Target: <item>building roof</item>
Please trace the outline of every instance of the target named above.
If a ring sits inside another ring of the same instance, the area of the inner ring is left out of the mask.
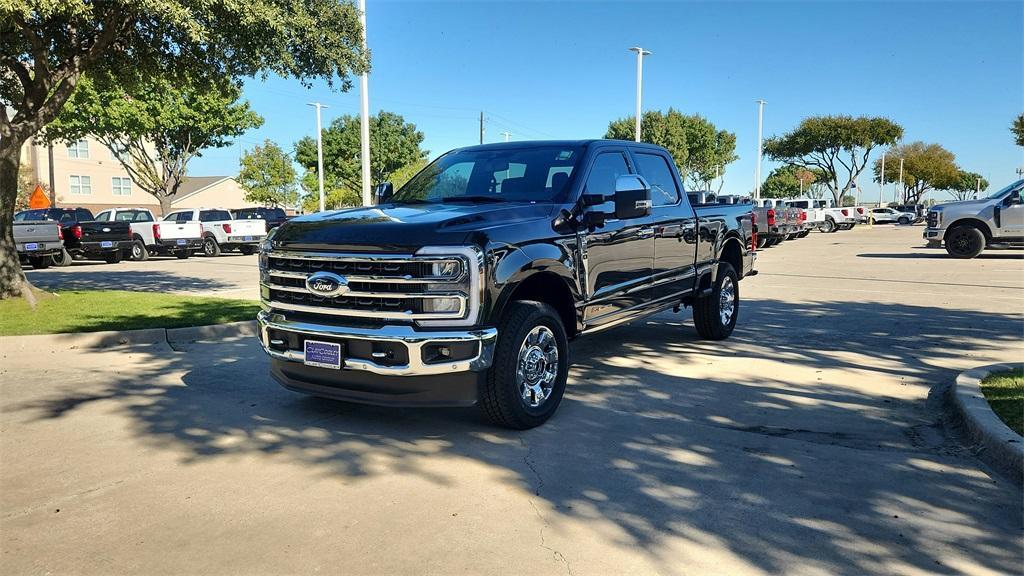
[[[229,176],[193,176],[191,177],[186,177],[181,183],[176,194],[172,200],[172,203],[180,201],[202,191],[223,181],[233,179]]]

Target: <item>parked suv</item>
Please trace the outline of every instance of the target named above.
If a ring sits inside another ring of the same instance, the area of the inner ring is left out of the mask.
[[[987,248],[1024,247],[1024,206],[1021,195],[1024,188],[1024,180],[1019,180],[983,199],[954,202],[933,206],[927,216],[927,227],[923,234],[930,247],[944,245],[948,254],[956,258],[974,258]]]
[[[378,205],[297,217],[277,228],[262,245],[259,261],[262,311],[257,315],[262,343],[271,360],[271,375],[287,389],[344,400],[395,405],[482,405],[485,415],[500,425],[521,429],[540,425],[554,413],[562,398],[570,365],[568,340],[662,311],[691,307],[698,335],[713,340],[728,338],[738,321],[740,280],[752,272],[751,204],[691,207],[672,158],[661,146],[612,140],[491,143],[452,151],[434,161],[394,194],[388,184],[378,188]]]

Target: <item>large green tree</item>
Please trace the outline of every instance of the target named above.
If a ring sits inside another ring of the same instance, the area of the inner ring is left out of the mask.
[[[956,183],[959,173],[954,154],[938,144],[930,144],[919,141],[892,147],[886,154],[885,183],[900,182],[899,161],[903,161],[902,181],[903,183],[902,204],[917,204],[929,190],[951,189]],[[874,181],[879,182],[881,174],[881,157],[874,162]]]
[[[272,206],[294,206],[298,198],[296,182],[296,174],[291,157],[275,143],[266,139],[263,144],[244,154],[241,159],[241,167],[238,178],[239,183],[246,190],[245,201]]]
[[[397,172],[411,164],[422,163],[429,153],[421,147],[424,137],[414,124],[406,122],[402,116],[391,112],[381,111],[370,118],[370,158],[371,186],[390,181]],[[329,127],[323,130],[322,139],[326,205],[331,206],[332,190],[337,192],[333,195],[340,201],[350,198],[353,191],[358,195],[361,188],[360,120],[358,116],[345,115],[333,120]],[[318,194],[317,177],[317,146],[315,137],[304,137],[295,144],[295,160],[307,170],[303,178],[304,189],[310,194]]]
[[[769,158],[819,172],[821,181],[832,195],[838,206],[842,199],[853,187],[858,177],[868,165],[868,160],[872,151],[879,146],[893,145],[903,136],[903,129],[890,119],[879,117],[854,117],[842,116],[822,116],[806,118],[793,130],[785,134],[767,139],[764,144],[764,152]]]
[[[248,0],[244,2],[197,2],[188,0],[8,0],[0,3],[0,298],[21,294],[26,285],[13,243],[12,224],[17,191],[18,160],[23,144],[56,118],[85,73],[106,74],[125,81],[162,76],[176,78],[198,72],[231,78],[273,74],[297,78],[307,84],[318,77],[345,90],[351,86],[350,75],[368,69],[368,56],[361,47],[362,35],[358,11],[351,2],[334,0]]]
[[[989,182],[983,177],[977,173],[958,170],[957,176],[944,187],[955,199],[961,201],[970,199],[980,192],[984,192],[989,186]]]
[[[715,180],[724,174],[726,166],[739,158],[735,152],[736,138],[734,133],[719,129],[712,123],[701,115],[686,115],[670,107],[668,112],[652,111],[643,114],[641,128],[641,140],[665,147],[672,155],[688,188],[698,190],[710,190],[716,188]],[[610,122],[605,138],[631,140],[635,134],[635,115]],[[717,190],[721,189],[722,180],[718,179]]]
[[[761,196],[768,198],[797,198],[807,191],[816,180],[815,174],[805,168],[792,165],[784,165],[772,171],[766,179],[761,188]]]
[[[1024,146],[1024,112],[1016,117],[1011,125],[1010,129],[1014,136],[1015,142],[1018,146]]]
[[[109,75],[84,77],[56,120],[43,129],[47,139],[73,142],[90,135],[113,151],[138,188],[158,199],[163,214],[170,212],[173,200],[186,176],[188,163],[205,149],[230,146],[233,138],[262,123],[262,118],[250,110],[248,103],[239,101],[241,90],[240,84],[223,78],[189,77],[174,80],[160,76],[139,79],[123,85]]]

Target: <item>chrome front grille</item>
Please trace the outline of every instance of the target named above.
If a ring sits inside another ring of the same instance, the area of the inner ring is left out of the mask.
[[[471,284],[479,275],[474,273],[469,259],[461,253],[466,249],[452,248],[459,254],[401,255],[374,255],[285,251],[275,250],[261,256],[261,295],[264,305],[272,310],[289,311],[307,314],[404,321],[439,321],[464,319],[471,310]],[[325,296],[307,289],[307,277],[320,272],[328,272],[344,279],[345,289],[337,295]]]

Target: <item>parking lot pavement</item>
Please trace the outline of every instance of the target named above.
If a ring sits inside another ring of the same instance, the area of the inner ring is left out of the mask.
[[[608,574],[612,573],[715,574],[1009,574],[1021,571],[1021,491],[989,473],[942,425],[938,392],[964,367],[1022,359],[1023,262],[1017,253],[991,253],[973,261],[948,260],[920,247],[920,228],[879,227],[810,237],[766,250],[759,256],[760,275],[744,281],[740,323],[732,339],[721,343],[698,342],[688,315],[666,314],[578,341],[566,400],[553,420],[536,430],[513,432],[489,427],[473,410],[397,410],[342,404],[288,393],[269,380],[265,356],[251,339],[196,343],[176,351],[161,345],[90,351],[4,350],[0,375],[0,567],[4,573],[339,573]]]
[[[195,256],[182,260],[172,257],[152,257],[145,262],[125,261],[113,265],[100,261],[76,260],[71,266],[62,268],[52,267],[42,270],[25,270],[29,281],[38,287],[50,290],[104,289],[109,290],[152,291],[168,293],[211,296],[257,300],[259,296],[257,255],[246,256],[236,252],[230,252],[214,258]]]

